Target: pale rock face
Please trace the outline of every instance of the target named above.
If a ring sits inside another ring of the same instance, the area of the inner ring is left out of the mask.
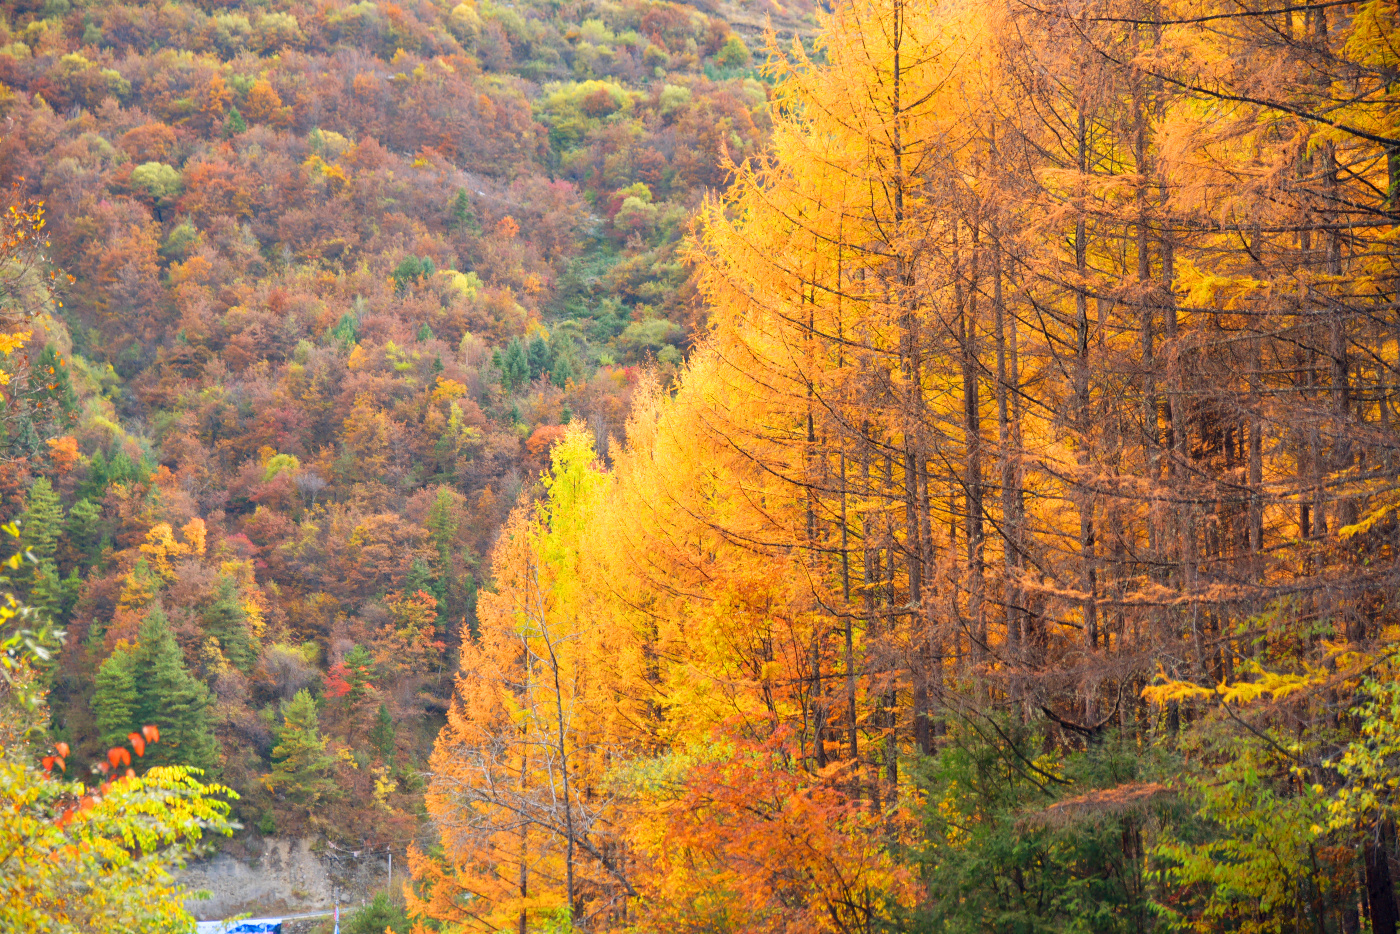
[[[357,857],[348,852],[313,850],[313,838],[281,838],[254,842],[262,851],[250,859],[240,859],[226,852],[188,865],[178,880],[190,891],[208,890],[210,899],[189,899],[185,906],[199,920],[216,920],[243,913],[261,916],[290,914],[331,908],[338,903],[344,908],[366,904],[387,884],[387,861],[384,852],[362,853]]]

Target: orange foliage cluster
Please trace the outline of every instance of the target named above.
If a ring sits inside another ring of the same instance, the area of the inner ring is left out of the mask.
[[[149,724],[142,727],[141,732],[131,732],[127,738],[131,750],[119,746],[109,748],[106,754],[107,762],[96,762],[95,769],[105,779],[111,774],[112,779],[101,782],[96,791],[58,801],[54,809],[54,823],[60,827],[71,821],[77,813],[93,810],[112,787],[112,781],[134,777],[131,751],[139,758],[144,756],[147,743],[156,743],[161,740],[158,726]],[[67,771],[70,748],[66,742],[54,743],[54,753],[41,757],[41,764],[45,774],[57,781],[53,771],[56,766],[60,773]]]

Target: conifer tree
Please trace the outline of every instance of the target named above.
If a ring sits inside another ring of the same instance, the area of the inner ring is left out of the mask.
[[[34,384],[43,387],[37,400],[48,418],[52,420],[75,411],[77,399],[68,370],[58,349],[53,344],[46,344],[33,365],[32,375]],[[51,403],[57,403],[57,411],[50,409]]]
[[[255,654],[247,627],[247,615],[239,601],[236,583],[230,578],[224,578],[216,591],[214,599],[201,613],[205,634],[216,637],[225,655],[234,666],[245,672],[251,665]]]
[[[564,389],[570,380],[574,378],[572,367],[567,358],[556,354],[551,361],[549,372],[551,381],[557,388]]]
[[[54,622],[62,623],[66,621],[82,590],[82,581],[75,568],[67,577],[61,578],[53,561],[45,560],[35,569],[28,599],[33,607],[42,611]]]
[[[336,795],[339,789],[330,775],[335,760],[325,752],[327,741],[320,731],[315,699],[303,688],[291,700],[282,705],[284,723],[272,755],[274,765],[272,773],[264,779],[268,788],[309,809],[322,800]]]
[[[29,492],[26,508],[20,518],[23,543],[40,562],[53,559],[56,553],[58,537],[63,526],[64,513],[60,499],[47,478],[41,477],[36,479]]]
[[[532,380],[549,371],[552,363],[552,355],[548,343],[537,334],[529,340],[526,350],[530,376]]]
[[[501,362],[503,384],[508,391],[512,391],[524,385],[530,379],[530,363],[524,346],[518,338],[513,338],[507,348]]]
[[[61,621],[76,600],[77,591],[81,585],[76,579],[63,580],[60,576],[56,561],[60,533],[63,527],[64,512],[58,495],[47,478],[41,477],[35,481],[28,494],[26,509],[20,516],[22,542],[37,560],[37,564],[24,566],[23,576],[28,578],[27,602],[55,621]]]
[[[247,131],[247,125],[245,120],[239,111],[236,107],[232,107],[229,112],[224,125],[224,133],[225,137],[230,137]]]
[[[102,746],[125,744],[127,734],[135,728],[135,713],[139,700],[136,683],[134,650],[127,647],[120,647],[101,664],[95,680],[95,691],[92,704]]]
[[[89,458],[87,478],[79,488],[79,495],[83,498],[93,502],[100,501],[103,496],[110,481],[110,467],[105,452],[100,448]]]
[[[359,341],[359,325],[356,316],[347,311],[339,320],[336,325],[327,332],[328,338],[336,341],[346,348],[351,347]]]
[[[415,557],[411,565],[409,573],[405,578],[404,593],[410,595],[420,590],[430,595],[436,600],[437,610],[435,627],[440,632],[445,631],[447,626],[446,608],[447,602],[445,582],[440,574],[435,574],[426,561],[421,558]]]
[[[465,189],[458,189],[450,207],[450,224],[453,229],[465,229],[480,234],[480,225],[472,208],[469,196]]]
[[[91,563],[97,557],[102,536],[100,527],[101,507],[84,498],[77,501],[69,512],[64,525],[65,549],[65,560],[76,564],[81,560]]]
[[[138,643],[133,653],[133,669],[136,680],[137,700],[130,729],[135,730],[146,724],[156,724],[161,730],[161,743],[153,745],[143,761],[146,766],[177,764],[210,770],[218,764],[218,749],[208,721],[207,709],[211,702],[208,689],[187,670],[182,652],[175,641],[164,612],[157,606],[150,611],[141,626]]]
[[[381,703],[376,718],[375,724],[371,729],[369,735],[370,742],[381,754],[387,760],[393,757],[395,745],[396,727],[386,705]]]

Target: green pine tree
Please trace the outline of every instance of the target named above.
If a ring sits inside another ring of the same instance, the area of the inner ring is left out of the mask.
[[[266,780],[267,787],[291,801],[311,809],[320,801],[337,795],[339,790],[331,775],[335,760],[325,752],[327,740],[320,732],[318,715],[315,701],[307,690],[301,689],[292,700],[282,704],[284,723],[272,753],[273,770]]]
[[[385,760],[391,760],[394,756],[396,727],[385,703],[381,703],[377,714],[375,723],[371,728],[369,735],[370,742],[381,754]]]
[[[451,203],[449,225],[454,229],[466,229],[478,234],[482,231],[480,225],[472,208],[469,196],[465,189],[459,189]]]
[[[138,697],[134,712],[133,730],[139,725],[154,724],[159,728],[162,740],[147,751],[144,762],[146,766],[177,764],[212,770],[218,763],[218,747],[208,720],[208,709],[211,699],[208,689],[187,670],[182,653],[174,638],[164,613],[156,606],[147,616],[141,627],[134,655]]]
[[[107,479],[109,484],[119,484],[128,485],[137,477],[138,471],[137,466],[124,450],[118,450],[108,463]]]
[[[398,264],[392,274],[396,284],[397,292],[402,293],[410,289],[413,285],[421,280],[430,278],[437,272],[432,258],[408,256]]]
[[[62,356],[54,345],[46,344],[34,364],[32,370],[32,384],[40,389],[33,400],[46,410],[50,420],[73,413],[78,405],[68,369],[64,364]],[[57,411],[52,410],[51,403],[57,403]]]
[[[229,662],[239,669],[246,672],[251,667],[256,653],[247,626],[247,615],[239,598],[236,582],[230,578],[223,578],[215,592],[214,599],[200,611],[201,620],[205,634],[216,638]]]
[[[347,695],[351,703],[356,702],[366,694],[373,678],[373,656],[363,647],[355,644],[345,655],[343,660],[346,670],[346,680],[350,689]]]
[[[556,387],[561,389],[566,388],[568,381],[574,377],[573,369],[567,358],[556,354],[552,361],[549,371],[551,381]],[[566,423],[562,417],[560,421]]]
[[[92,707],[102,744],[106,746],[125,744],[127,735],[139,727],[135,716],[139,700],[136,682],[135,653],[132,649],[123,647],[118,649],[102,663],[96,676]]]
[[[30,605],[40,610],[52,621],[59,624],[66,623],[81,591],[82,581],[75,569],[65,578],[60,578],[55,561],[44,559],[34,569],[28,599]]]
[[[87,476],[79,488],[80,497],[96,502],[103,498],[110,481],[110,467],[104,451],[99,448],[92,456],[89,462]]]
[[[100,552],[100,545],[102,538],[101,520],[102,508],[88,499],[79,499],[69,512],[64,531],[67,547],[65,560],[72,560],[75,564],[81,561],[90,564],[95,562]]]
[[[64,512],[60,499],[47,478],[41,477],[35,480],[28,493],[26,508],[20,517],[22,542],[41,562],[55,558],[58,539],[63,527]]]
[[[346,312],[341,316],[336,325],[327,332],[328,338],[335,341],[348,348],[357,343],[359,339],[359,323],[357,317],[352,312]]]
[[[441,561],[446,561],[460,524],[455,511],[455,501],[449,487],[441,486],[437,491],[434,501],[428,512],[426,523],[431,539],[439,554]]]
[[[232,107],[226,119],[223,130],[224,137],[228,137],[246,132],[248,128],[245,120],[236,107]]]
[[[376,893],[370,904],[361,908],[348,918],[344,928],[345,934],[385,934],[389,932],[396,934],[405,934],[412,929],[412,922],[402,905],[392,903],[384,892]]]
[[[548,343],[537,334],[529,340],[527,347],[527,355],[530,377],[532,381],[550,370],[552,362],[552,354]]]
[[[502,358],[501,366],[502,370],[502,382],[507,391],[512,391],[527,383],[530,377],[530,363],[524,346],[518,338],[512,338]]]
[[[440,632],[445,632],[447,627],[446,608],[446,588],[442,577],[431,569],[427,562],[415,556],[405,580],[404,589],[409,595],[420,590],[429,594],[435,598],[438,607],[436,627]]]
[[[464,581],[464,601],[465,613],[468,630],[473,640],[479,638],[479,624],[477,615],[478,587],[475,578],[469,574]]]

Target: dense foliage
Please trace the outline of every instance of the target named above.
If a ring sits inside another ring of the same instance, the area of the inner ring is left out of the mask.
[[[11,185],[13,257],[3,278],[3,422],[0,426],[0,520],[19,520],[37,562],[18,582],[21,596],[70,631],[51,692],[56,735],[90,756],[141,721],[166,725],[159,760],[208,768],[242,793],[238,817],[269,832],[324,831],[356,842],[406,844],[419,821],[418,774],[447,705],[455,646],[470,632],[494,534],[571,417],[588,421],[601,449],[621,431],[640,366],[673,374],[704,316],[676,249],[703,191],[726,182],[728,162],[758,153],[769,110],[747,43],[715,13],[651,0],[572,4],[76,3],[8,4],[0,21],[0,182]],[[48,276],[60,286],[54,301],[38,297]],[[779,25],[801,21],[774,7]]]
[[[3,528],[7,560],[0,567],[0,645],[5,653],[5,680],[0,686],[0,804],[6,818],[0,826],[0,924],[6,931],[37,931],[70,934],[100,930],[187,932],[193,921],[184,904],[188,893],[176,886],[172,874],[208,833],[230,833],[228,788],[201,783],[198,771],[185,766],[156,766],[137,778],[130,766],[161,747],[159,727],[149,723],[108,749],[107,760],[93,766],[86,780],[67,743],[45,744],[43,673],[63,635],[14,596],[10,575],[33,556],[12,548],[16,530],[12,525]]]
[[[825,16],[817,54],[775,54],[774,141],[703,214],[692,252],[713,325],[675,386],[638,394],[625,444],[600,461],[582,424],[556,445],[543,496],[516,511],[492,554],[494,589],[479,599],[479,639],[462,646],[457,694],[433,756],[427,803],[442,845],[414,853],[416,917],[478,931],[547,929],[562,917],[596,930],[795,932],[1393,932],[1396,926],[1397,504],[1396,151],[1394,5],[912,3],[856,0]]]
[[[1400,167],[1395,0],[1287,6],[1241,2],[849,0],[815,15],[817,42],[805,42],[801,8],[760,8],[785,30],[754,64],[753,9],[646,2],[109,4],[48,0],[9,8],[0,30],[0,180],[14,185],[0,245],[0,518],[16,520],[32,560],[16,573],[5,646],[41,658],[53,625],[69,635],[42,675],[53,704],[50,740],[89,758],[159,722],[163,741],[132,761],[133,781],[158,784],[194,765],[234,787],[248,832],[314,835],[408,855],[404,905],[381,898],[348,924],[425,931],[832,932],[1395,934],[1400,725],[1398,377],[1395,226]]]

